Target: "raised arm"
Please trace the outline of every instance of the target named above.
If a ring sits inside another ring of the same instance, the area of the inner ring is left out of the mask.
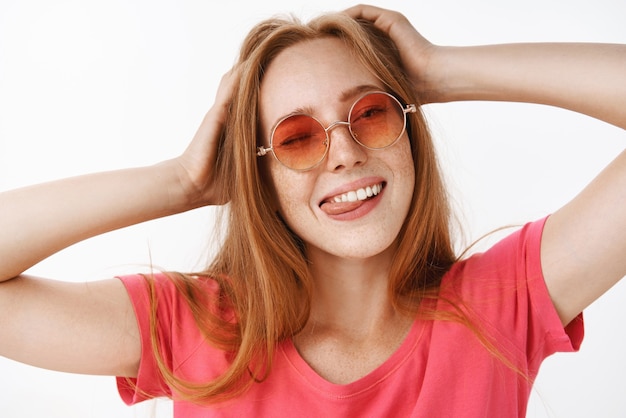
[[[400,49],[404,64],[417,89],[427,102],[444,102],[464,100],[514,101],[552,105],[588,115],[626,129],[626,46],[609,44],[568,44],[546,43],[497,45],[462,47],[442,47],[431,44],[419,34],[405,17],[398,13],[370,6],[356,6],[346,11],[352,16],[369,20],[392,37]],[[563,323],[567,323],[626,274],[626,153],[622,152],[591,184],[569,203],[550,217],[546,225],[542,240],[542,265],[549,292]]]
[[[134,375],[138,365],[140,350],[138,333],[132,307],[121,282],[113,280],[91,283],[67,283],[20,276],[28,268],[69,245],[105,232],[210,204],[220,204],[214,172],[218,141],[222,131],[233,86],[237,77],[235,72],[224,76],[214,105],[207,114],[190,145],[181,156],[153,166],[87,175],[24,188],[0,194],[0,311],[0,355],[41,367],[72,372],[95,374]]]
[[[79,241],[116,229],[210,204],[219,204],[213,173],[217,142],[225,119],[233,76],[229,73],[223,80],[215,104],[206,115],[193,140],[181,156],[152,166],[86,175],[0,193],[0,260],[0,281],[15,277],[33,265],[60,250]]]

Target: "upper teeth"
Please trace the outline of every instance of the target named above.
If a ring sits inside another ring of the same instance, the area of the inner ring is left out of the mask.
[[[370,197],[377,195],[382,189],[382,184],[378,184],[371,186],[369,186],[345,193],[334,197],[333,201],[337,203],[346,202],[354,202],[358,200],[364,200]]]

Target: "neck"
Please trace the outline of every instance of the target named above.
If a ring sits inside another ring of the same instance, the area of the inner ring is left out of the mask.
[[[357,334],[365,335],[375,332],[397,316],[392,306],[388,290],[389,272],[394,251],[392,247],[377,255],[366,259],[347,259],[334,256],[315,249],[310,249],[308,255],[311,261],[311,270],[314,280],[314,286],[311,304],[311,316],[306,328],[320,326]]]

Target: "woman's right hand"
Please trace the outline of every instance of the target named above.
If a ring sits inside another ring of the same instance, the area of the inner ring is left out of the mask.
[[[178,157],[174,159],[180,172],[179,176],[182,188],[188,199],[189,203],[192,207],[211,205],[224,204],[219,194],[219,187],[216,176],[216,164],[218,147],[228,115],[234,89],[239,79],[239,71],[235,66],[222,77],[216,96],[215,103],[206,114],[191,142],[183,153]]]

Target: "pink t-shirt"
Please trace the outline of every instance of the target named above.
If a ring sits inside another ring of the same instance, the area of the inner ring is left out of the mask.
[[[290,340],[279,345],[271,374],[263,383],[256,383],[241,398],[217,407],[204,407],[184,402],[174,401],[174,412],[177,417],[441,417],[524,417],[531,387],[527,380],[489,353],[466,326],[451,322],[417,320],[402,345],[385,363],[361,379],[346,385],[332,384],[316,374],[300,356]],[[575,351],[583,339],[583,321],[580,315],[564,330],[549,297],[540,268],[540,241],[545,219],[527,225],[501,241],[486,252],[457,263],[444,277],[441,290],[447,297],[459,297],[470,307],[484,333],[493,337],[499,350],[532,380],[535,376],[543,359],[556,351]],[[208,345],[197,330],[192,316],[168,279],[158,276],[159,306],[159,341],[169,365],[182,377],[200,382],[212,379],[226,369],[228,360],[224,353]],[[139,373],[133,388],[124,378],[118,378],[118,388],[124,401],[130,405],[151,397],[170,396],[171,392],[160,378],[151,352],[147,287],[142,276],[122,277],[134,305],[141,333],[143,348]],[[215,291],[217,285],[207,281],[207,291]]]

